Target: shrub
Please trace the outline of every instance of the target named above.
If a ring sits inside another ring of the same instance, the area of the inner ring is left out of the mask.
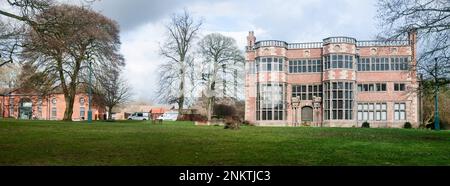
[[[225,120],[225,124],[224,129],[231,129],[235,130],[240,129],[239,122],[235,120],[237,118],[230,117],[226,117]]]
[[[226,117],[235,116],[236,114],[236,109],[232,106],[227,105],[223,104],[218,104],[214,105],[214,113],[217,117],[222,118]]]
[[[224,128],[225,129],[231,129],[235,130],[240,129],[239,124],[237,123],[230,122],[226,122]]]
[[[370,128],[370,123],[366,121],[362,124],[361,128]]]
[[[254,124],[247,120],[246,120],[242,122],[242,125],[249,126],[254,126]]]
[[[304,121],[306,122],[302,122],[302,126],[306,127],[310,127],[311,125],[311,123],[309,122]]]
[[[405,122],[404,127],[406,129],[411,129],[412,127],[411,123],[409,122]]]

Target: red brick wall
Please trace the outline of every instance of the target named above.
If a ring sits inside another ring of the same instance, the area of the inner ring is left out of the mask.
[[[16,94],[12,93],[12,95],[4,96],[0,105],[4,105],[4,108],[2,116],[7,117],[12,116],[10,117],[18,118],[19,114],[20,100],[24,98],[30,99],[32,103],[32,107],[33,115],[39,119],[46,120],[53,120],[51,119],[62,120],[63,118],[66,107],[66,103],[63,94],[55,94],[48,96],[42,97],[42,113],[43,114],[39,115],[38,108],[38,100],[40,96],[34,95],[20,94]],[[72,120],[80,120],[80,107],[84,106],[85,110],[85,119],[87,119],[88,105],[88,96],[85,94],[76,94],[75,101],[73,107],[73,111]],[[93,105],[92,109],[93,113],[93,119],[100,119],[103,117],[103,113],[105,113],[105,109]],[[55,104],[56,112],[56,119],[51,116],[53,106],[52,101],[55,97],[56,101],[56,106]],[[11,97],[15,100],[13,104],[14,108],[14,112],[10,114],[10,109],[9,109],[11,105],[10,100]],[[80,103],[80,98],[85,98],[85,103],[82,105]]]

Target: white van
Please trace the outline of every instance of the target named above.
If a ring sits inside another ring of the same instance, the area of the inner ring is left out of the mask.
[[[149,113],[145,112],[136,112],[134,113],[128,117],[128,120],[149,120]]]
[[[162,115],[157,118],[159,120],[174,121],[176,121],[178,117],[178,115],[179,115],[177,111],[169,111],[167,112],[166,112]]]

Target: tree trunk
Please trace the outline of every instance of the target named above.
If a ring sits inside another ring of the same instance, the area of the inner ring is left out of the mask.
[[[210,82],[210,85],[208,86],[209,92],[207,96],[208,96],[207,109],[208,121],[211,121],[212,117],[213,110],[215,101],[215,91],[216,77],[219,66],[218,65],[217,58],[214,63],[213,72]]]
[[[185,74],[184,67],[184,63],[182,60],[181,65],[180,73],[181,79],[179,89],[180,87],[180,94],[178,98],[178,109],[179,117],[181,116],[184,105],[185,97],[184,93],[185,93],[184,89],[185,83]]]
[[[211,121],[213,112],[214,105],[215,99],[214,99],[215,97],[213,96],[208,98],[207,107],[207,113],[208,121]]]
[[[76,62],[73,73],[71,77],[71,81],[69,84],[69,90],[64,93],[65,98],[66,102],[66,108],[63,120],[66,121],[72,121],[73,109],[74,102],[75,100],[75,96],[77,92],[77,80],[81,64],[81,63],[83,60],[82,56],[81,58],[77,59]],[[84,52],[86,50],[82,50],[84,54]]]
[[[66,105],[66,106],[63,119],[65,121],[72,121],[73,109],[74,102],[75,98],[74,92],[70,91],[72,93],[66,94],[64,94]]]
[[[114,107],[108,107],[108,120],[112,120],[112,108]]]

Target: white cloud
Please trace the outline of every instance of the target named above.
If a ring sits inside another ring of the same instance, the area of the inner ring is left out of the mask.
[[[124,74],[134,91],[137,99],[150,101],[153,97],[155,91],[157,87],[158,79],[157,69],[163,59],[159,55],[159,43],[165,34],[164,25],[160,23],[148,23],[150,24],[143,25],[132,31],[122,34],[122,40],[123,42],[121,52],[124,56],[126,61],[126,66],[124,70]]]

